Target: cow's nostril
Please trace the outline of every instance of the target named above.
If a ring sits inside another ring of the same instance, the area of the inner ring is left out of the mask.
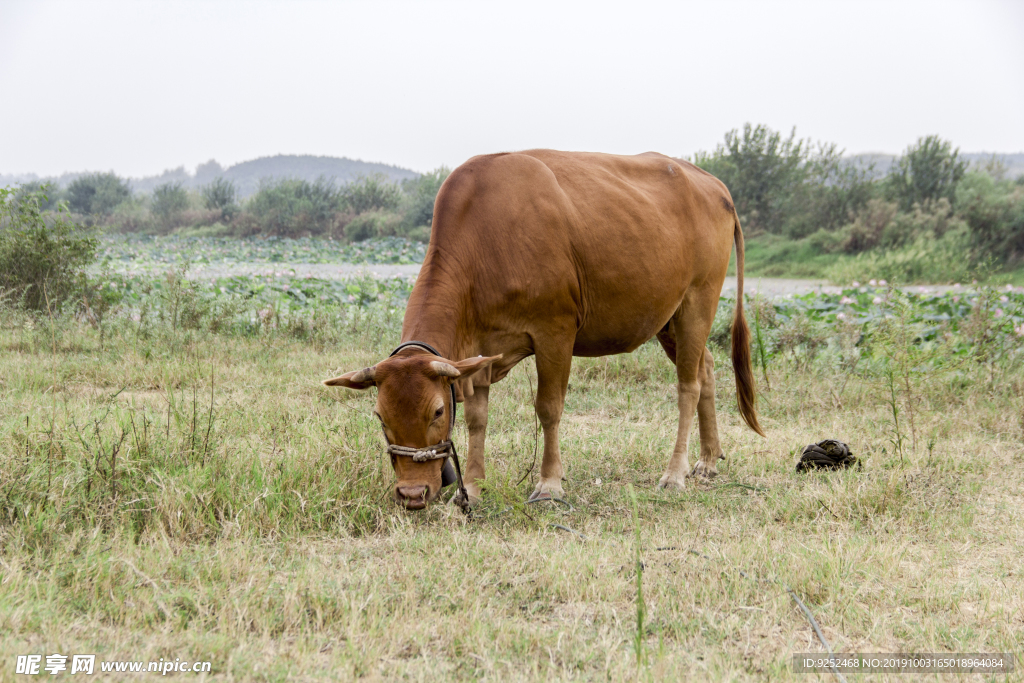
[[[429,492],[429,487],[425,485],[418,485],[414,486],[398,486],[396,490],[398,502],[404,504],[407,508],[414,509],[420,509],[425,507]]]

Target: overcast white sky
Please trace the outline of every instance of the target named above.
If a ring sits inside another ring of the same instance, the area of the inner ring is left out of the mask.
[[[938,133],[966,151],[1024,152],[1024,1],[941,1],[613,2],[253,2],[61,2],[0,0],[0,173],[111,170],[127,176],[151,175],[183,164],[188,170],[213,157],[225,165],[277,153],[342,156],[391,163],[422,171],[444,164],[453,166],[478,153],[538,147],[630,153],[654,150],[680,156],[715,147],[727,130],[752,122],[839,144],[849,152],[898,152],[924,134]]]

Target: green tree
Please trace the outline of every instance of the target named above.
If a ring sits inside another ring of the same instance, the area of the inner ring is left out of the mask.
[[[131,191],[127,182],[112,173],[95,173],[78,178],[69,185],[67,191],[67,197],[69,208],[76,213],[92,215],[110,215],[116,206],[131,197]]]
[[[153,190],[152,199],[152,212],[165,227],[171,227],[183,212],[189,208],[189,200],[188,193],[180,182],[161,184]]]
[[[80,227],[74,224],[63,207],[53,213],[44,213],[41,207],[48,201],[41,192],[29,192],[15,200],[15,191],[9,188],[0,188],[0,292],[9,292],[14,300],[22,302],[27,308],[37,310],[52,310],[82,290],[86,283],[85,267],[95,259],[97,241],[83,233]]]
[[[262,182],[259,191],[248,201],[242,218],[252,232],[287,237],[295,237],[305,234],[322,234],[331,230],[334,224],[336,215],[341,209],[342,200],[339,192],[329,180],[322,177],[313,182],[295,179]]]
[[[891,168],[886,182],[888,191],[891,198],[899,203],[901,210],[908,211],[912,209],[915,203],[923,203],[929,200],[936,200],[943,197],[952,202],[955,198],[956,188],[966,172],[968,163],[959,157],[959,148],[953,149],[951,142],[942,140],[937,134],[918,139],[916,144],[910,146]]]
[[[237,191],[233,182],[222,177],[218,177],[202,188],[202,197],[205,208],[209,210],[221,210],[223,211],[236,204]]]
[[[786,233],[795,238],[804,237],[818,230],[832,232],[851,222],[877,194],[873,165],[859,167],[844,159],[843,152],[833,143],[819,143],[814,150],[808,153],[804,168],[806,176],[801,186],[795,189],[796,194],[789,204],[790,214],[786,228]]]
[[[403,202],[404,222],[409,229],[431,225],[436,197],[442,184],[451,172],[449,168],[442,166],[432,171],[426,173],[415,179],[403,181],[403,187],[406,196]]]
[[[973,244],[999,263],[1024,261],[1024,185],[1006,180],[1000,181],[985,173],[972,172],[966,174],[957,189],[956,206],[958,212],[968,224]]]
[[[51,178],[38,181],[25,183],[19,186],[15,193],[15,201],[19,201],[31,195],[33,195],[43,211],[54,211],[58,209],[60,202],[64,200],[64,194]]]
[[[388,180],[387,176],[380,173],[376,173],[368,176],[362,176],[342,188],[340,192],[340,197],[347,207],[357,215],[372,210],[393,210],[398,208],[402,199],[402,192],[397,184]]]
[[[806,164],[807,142],[795,139],[795,128],[787,138],[763,125],[752,126],[748,122],[741,133],[734,129],[725,135],[725,141],[710,154],[699,152],[693,162],[722,180],[729,189],[741,220],[753,233],[762,230],[774,233],[782,233],[801,195],[807,174]]]

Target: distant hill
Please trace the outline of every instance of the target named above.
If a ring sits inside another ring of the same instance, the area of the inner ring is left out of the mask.
[[[340,184],[345,184],[361,176],[379,173],[394,181],[417,178],[419,173],[392,165],[341,158],[304,155],[280,155],[272,157],[265,157],[240,163],[225,169],[220,175],[226,179],[233,181],[242,197],[255,193],[262,178],[294,178],[312,181],[320,177],[333,179]],[[210,162],[198,167],[195,179],[197,184],[205,184],[213,179],[215,171]]]
[[[148,193],[161,184],[169,182],[180,182],[187,187],[200,187],[219,177],[233,181],[242,199],[255,193],[262,179],[294,178],[312,181],[322,176],[343,185],[361,176],[380,173],[395,181],[417,178],[420,174],[411,170],[387,164],[334,157],[306,155],[279,155],[271,157],[264,157],[239,163],[225,169],[214,159],[198,166],[195,173],[191,174],[182,167],[165,171],[159,175],[128,179],[134,192]],[[60,177],[44,179],[35,174],[0,175],[0,186],[4,186],[49,179],[62,188],[88,172],[63,173]]]

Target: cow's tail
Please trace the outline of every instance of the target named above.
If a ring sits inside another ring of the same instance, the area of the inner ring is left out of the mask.
[[[759,424],[755,407],[756,395],[750,348],[750,331],[745,318],[743,309],[744,247],[744,240],[738,217],[734,214],[734,239],[736,250],[736,271],[737,279],[736,302],[731,334],[731,354],[736,383],[738,405],[741,416],[750,428],[761,436],[765,436]]]

